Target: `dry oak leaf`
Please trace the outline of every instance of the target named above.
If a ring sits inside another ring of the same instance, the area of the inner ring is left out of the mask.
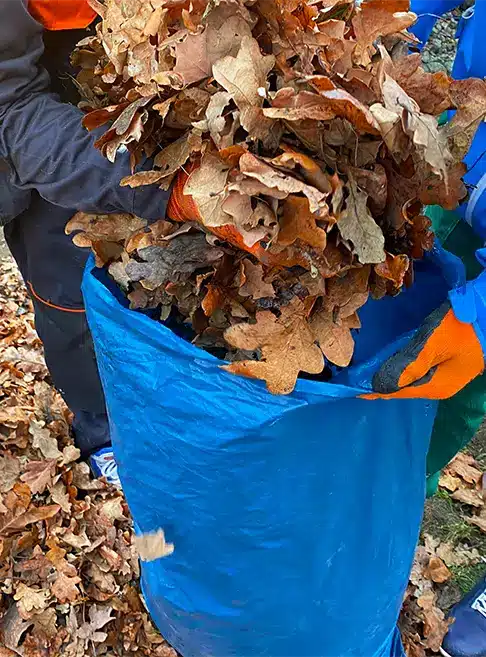
[[[324,193],[329,194],[332,190],[331,182],[327,174],[323,170],[321,166],[313,159],[307,155],[293,150],[284,143],[280,147],[284,152],[270,161],[275,166],[293,170],[297,169],[298,173],[300,173],[307,183]]]
[[[239,349],[253,351],[260,348],[262,360],[258,361],[240,361],[224,366],[225,370],[232,373],[265,380],[269,391],[274,394],[289,394],[294,390],[300,370],[315,375],[323,371],[324,363],[322,353],[316,343],[308,322],[305,306],[298,298],[294,298],[290,304],[281,309],[281,314],[278,318],[270,311],[257,312],[255,316],[256,324],[238,324],[226,330],[225,339],[229,344]]]
[[[251,296],[254,300],[263,298],[275,297],[275,292],[272,284],[263,280],[264,274],[262,265],[258,263],[254,264],[247,258],[240,263],[240,279],[241,283],[239,289],[239,295],[246,297]]]
[[[448,149],[447,141],[439,132],[437,121],[435,117],[422,113],[418,105],[400,86],[391,76],[385,74],[385,80],[382,86],[383,99],[386,109],[400,115],[404,132],[411,137],[414,143],[421,151],[425,160],[436,174],[445,175],[447,170],[447,165],[451,159],[451,155]]]
[[[200,232],[179,235],[176,239],[169,241],[166,246],[150,246],[139,250],[138,255],[143,262],[132,260],[126,265],[126,271],[132,281],[145,281],[152,290],[169,282],[188,278],[195,270],[215,264],[224,255],[222,250],[208,244],[205,235]]]
[[[482,478],[482,473],[478,466],[478,464],[472,456],[463,452],[459,452],[456,456],[447,466],[445,470],[445,473],[460,477],[462,479],[467,483],[475,485],[479,483]]]
[[[34,507],[14,517],[7,515],[4,519],[3,524],[0,524],[0,535],[3,535],[23,529],[28,525],[51,518],[59,512],[61,507],[57,504],[40,507]]]
[[[451,78],[444,72],[428,73],[421,67],[422,59],[420,54],[416,53],[393,61],[391,68],[388,72],[404,90],[419,106],[423,113],[435,116],[439,116],[452,106],[451,91]]]
[[[341,236],[352,243],[354,252],[362,264],[377,264],[385,261],[384,238],[382,231],[373,218],[367,205],[368,196],[358,188],[353,177],[350,173],[347,187],[349,195],[346,201],[345,209],[340,218],[337,225]]]
[[[78,576],[70,577],[63,572],[59,572],[55,581],[51,587],[51,592],[60,603],[73,602],[76,600],[80,593],[79,588],[76,586],[82,581]]]
[[[486,506],[482,506],[481,512],[478,516],[468,517],[465,518],[468,523],[477,527],[483,532],[486,533]]]
[[[142,561],[149,562],[171,555],[174,551],[174,544],[166,542],[164,529],[160,529],[154,532],[150,532],[134,536],[134,547],[139,556]]]
[[[442,559],[436,556],[432,556],[429,561],[429,563],[424,573],[426,577],[430,579],[434,582],[440,584],[445,582],[449,580],[452,576],[452,574],[445,564]]]
[[[226,127],[226,119],[223,115],[224,110],[231,103],[232,97],[228,92],[219,91],[212,96],[205,111],[205,119],[194,123],[194,127],[204,132],[209,132],[215,144],[219,147],[222,141],[221,135]]]
[[[99,632],[108,623],[115,618],[111,615],[113,611],[113,607],[104,607],[93,604],[93,605],[89,607],[89,622],[84,622],[77,632],[77,636],[85,641],[91,641],[95,643],[103,643],[107,638],[107,632]]]
[[[253,37],[245,36],[241,42],[240,48],[236,57],[227,56],[217,61],[213,66],[213,75],[216,81],[230,94],[241,112],[241,124],[246,129],[250,129],[250,122],[253,117],[253,113],[249,112],[250,108],[262,106],[264,96],[268,85],[267,78],[275,63],[274,55],[263,56],[257,41]]]
[[[20,582],[13,597],[18,603],[17,607],[20,615],[24,620],[31,618],[33,614],[34,614],[47,608],[50,595],[49,590],[38,589],[34,589],[21,582]]]
[[[266,107],[262,110],[265,117],[272,119],[281,119],[291,122],[301,122],[307,119],[314,121],[326,121],[335,118],[335,114],[329,103],[319,94],[308,91],[303,91],[297,92],[292,88],[286,87],[279,90],[273,97],[271,101],[272,107]],[[312,125],[313,130],[317,130],[316,126]]]
[[[230,223],[231,219],[224,211],[222,206],[227,194],[226,187],[230,167],[214,154],[207,153],[202,160],[200,166],[191,173],[184,187],[184,195],[191,196],[199,212],[202,224],[208,227],[217,227]]]
[[[327,236],[326,231],[316,225],[316,221],[317,217],[310,212],[308,199],[291,195],[283,202],[283,211],[280,221],[280,228],[277,240],[279,245],[286,246],[293,244],[296,240],[300,240],[319,250],[324,250],[327,242]]]
[[[424,205],[439,205],[448,210],[454,210],[467,195],[467,189],[463,181],[463,177],[467,171],[466,165],[462,162],[457,162],[449,167],[445,178],[436,175],[424,174],[423,176],[419,170],[418,174],[421,182],[420,186],[419,199]]]
[[[51,496],[52,502],[59,505],[65,513],[70,514],[72,509],[72,506],[64,483],[60,479],[55,485],[51,487],[49,491]]]
[[[462,480],[460,478],[447,473],[442,473],[439,480],[439,486],[453,492],[460,488],[462,484]]]
[[[333,112],[335,116],[348,120],[358,132],[376,135],[380,134],[379,125],[371,112],[366,106],[345,90],[336,88],[336,89],[320,92],[320,96],[324,99],[327,105]]]
[[[57,459],[63,455],[59,450],[57,441],[51,433],[49,429],[45,427],[45,422],[40,422],[36,420],[30,420],[29,431],[33,439],[32,442],[32,446],[40,451],[42,455],[45,459]]]
[[[0,493],[9,492],[19,477],[20,471],[20,461],[15,457],[5,454],[5,456],[0,455]]]
[[[48,487],[52,486],[53,482],[53,477],[55,473],[56,463],[56,459],[50,459],[42,461],[30,461],[27,463],[25,471],[20,478],[20,479],[28,485],[33,494],[41,493]]]
[[[436,600],[436,593],[431,590],[424,593],[416,602],[423,611],[423,619],[424,627],[423,632],[426,639],[426,647],[435,652],[439,652],[443,639],[448,630],[449,625],[453,623],[453,618],[446,619],[444,613],[437,607]]]
[[[68,235],[75,231],[82,231],[81,234],[73,236],[73,242],[78,245],[83,246],[90,246],[90,241],[108,241],[115,242],[124,240],[128,238],[136,231],[146,226],[147,222],[140,218],[130,214],[93,214],[77,212],[66,225],[65,232]],[[77,244],[83,240],[88,240],[88,243]]]
[[[345,322],[339,325],[334,322],[332,313],[322,310],[312,317],[310,324],[314,335],[317,340],[324,355],[330,362],[340,367],[347,367],[351,362],[354,351],[354,340],[350,330]]]
[[[410,266],[410,261],[407,255],[401,254],[395,256],[387,252],[385,261],[374,266],[375,272],[381,277],[391,281],[398,288],[402,287],[405,276]]]
[[[176,42],[175,47],[174,45],[176,62],[173,72],[180,75],[186,85],[202,80],[211,74],[211,63],[208,52],[206,31],[198,34],[188,34],[184,40]]]
[[[485,503],[482,492],[478,490],[465,488],[459,488],[450,496],[455,500],[467,505],[472,506],[479,508],[484,506]]]
[[[442,136],[448,140],[450,150],[456,163],[462,161],[467,154],[477,130],[486,116],[486,81],[479,79],[472,78],[464,80],[454,80],[451,84],[451,90],[452,104],[457,110],[452,119],[441,130]]]
[[[357,41],[353,56],[354,63],[367,67],[371,62],[371,57],[376,53],[375,42],[381,37],[397,33],[410,27],[417,21],[417,15],[409,11],[410,5],[409,0],[366,0],[357,10],[353,18],[352,23]]]
[[[277,198],[284,198],[290,194],[294,194],[303,193],[308,199],[311,212],[320,214],[322,212],[325,218],[328,214],[328,209],[325,199],[328,194],[324,193],[313,187],[273,167],[266,163],[261,159],[249,153],[245,153],[240,157],[239,164],[240,171],[247,176],[260,182],[271,190],[274,189],[278,192]]]

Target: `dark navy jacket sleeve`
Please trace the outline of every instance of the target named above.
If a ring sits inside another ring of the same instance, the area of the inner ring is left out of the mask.
[[[110,163],[96,150],[93,144],[100,132],[89,133],[81,126],[82,114],[76,107],[61,102],[57,96],[49,92],[49,76],[39,63],[43,50],[42,27],[28,12],[25,0],[0,0],[0,161],[3,160],[3,169],[8,169],[11,183],[19,190],[35,190],[49,202],[65,208],[103,213],[130,212],[148,219],[156,219],[164,216],[168,194],[152,186],[133,189],[118,186],[121,178],[130,173],[128,153],[118,154],[115,164]]]

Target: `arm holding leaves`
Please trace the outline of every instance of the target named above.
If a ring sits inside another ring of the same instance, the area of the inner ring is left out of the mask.
[[[8,166],[10,183],[20,190],[35,190],[44,198],[53,204],[67,208],[100,213],[129,212],[151,220],[164,216],[167,194],[150,187],[133,190],[119,185],[121,178],[130,173],[128,153],[123,154],[114,164],[105,159],[93,145],[100,132],[89,133],[81,126],[82,114],[76,107],[61,102],[56,95],[49,92],[49,76],[39,63],[43,52],[43,27],[29,14],[25,0],[0,0],[0,123],[0,157]]]

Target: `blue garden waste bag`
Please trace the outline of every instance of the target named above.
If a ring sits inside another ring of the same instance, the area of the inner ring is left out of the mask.
[[[121,479],[138,533],[149,533],[162,528],[175,549],[171,556],[142,565],[142,585],[147,606],[162,635],[185,657],[386,657],[403,655],[396,625],[418,537],[424,499],[425,461],[437,404],[421,400],[367,401],[356,397],[369,389],[370,372],[443,300],[462,275],[460,264],[444,252],[435,251],[430,259],[417,265],[416,285],[396,298],[369,303],[361,310],[363,328],[358,336],[354,365],[330,383],[300,379],[291,396],[271,396],[262,382],[236,377],[219,369],[220,361],[173,334],[167,327],[125,306],[102,271],[89,262],[84,281],[87,316],[93,334]]]

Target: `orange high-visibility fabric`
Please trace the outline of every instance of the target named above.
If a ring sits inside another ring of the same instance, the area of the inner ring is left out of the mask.
[[[32,16],[48,30],[54,31],[86,28],[94,19],[97,14],[90,6],[87,0],[29,0],[28,8]]]
[[[235,225],[230,223],[225,225],[205,227],[218,238],[252,255],[266,266],[281,266],[290,267],[298,265],[304,266],[308,264],[298,253],[294,253],[290,246],[277,253],[272,253],[261,246],[259,242],[250,247],[246,244],[243,236]],[[191,172],[196,168],[198,164],[190,164],[178,173],[173,184],[171,193],[166,212],[169,219],[179,222],[192,221],[205,225],[192,196],[184,194],[184,187]]]
[[[415,361],[409,363],[400,376],[398,384],[401,389],[393,394],[380,394],[364,395],[368,399],[386,399],[409,398],[446,399],[453,396],[484,371],[485,365],[482,347],[472,324],[464,323],[458,320],[451,309],[447,313],[442,321],[426,342]],[[428,382],[421,385],[410,385],[427,375],[433,368],[437,368]]]

